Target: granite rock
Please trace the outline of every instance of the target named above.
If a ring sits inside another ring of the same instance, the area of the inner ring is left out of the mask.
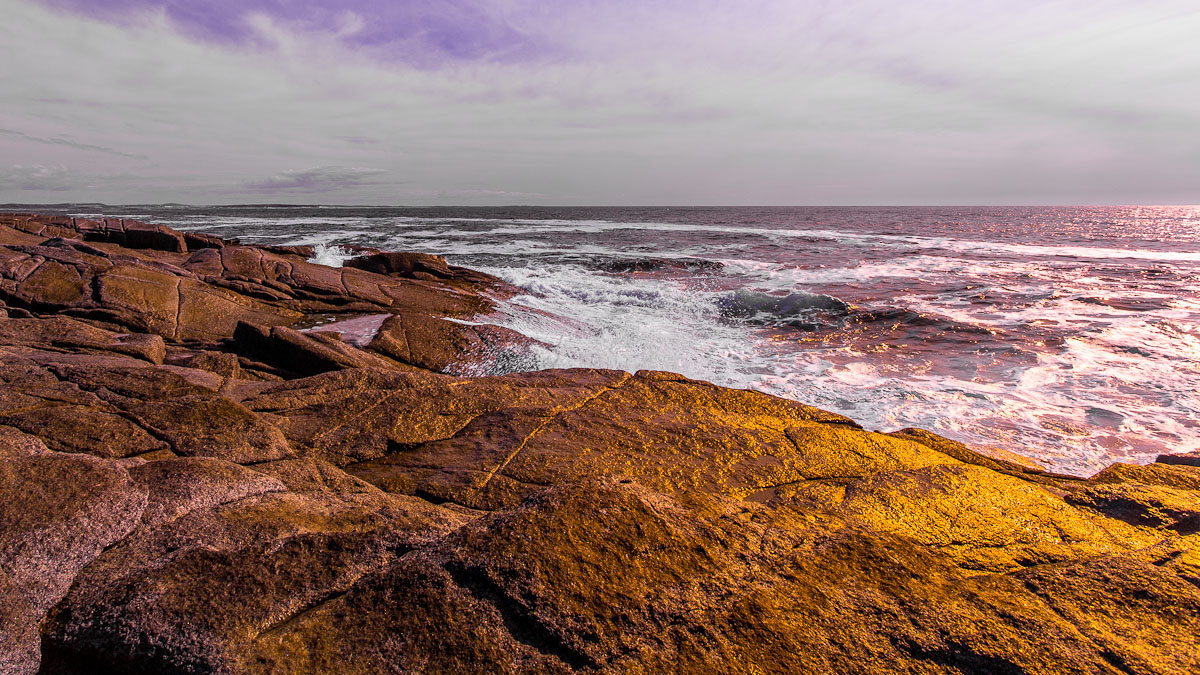
[[[1195,673],[1200,663],[1200,468],[1175,455],[1148,466],[1117,464],[1090,478],[1057,475],[920,430],[869,432],[843,416],[756,392],[732,390],[669,373],[578,369],[528,372],[512,355],[540,347],[526,336],[486,323],[506,296],[519,292],[500,281],[429,256],[372,251],[342,270],[308,263],[305,249],[256,247],[133,221],[0,215],[0,622],[0,671],[19,673],[722,673]]]

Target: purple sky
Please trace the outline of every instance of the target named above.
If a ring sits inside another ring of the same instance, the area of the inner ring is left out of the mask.
[[[533,1],[198,0],[0,0],[6,56],[0,72],[0,201],[229,202],[653,204],[1105,203],[1200,203],[1200,91],[1200,10],[1192,0],[917,0],[902,3],[868,0]]]
[[[221,47],[265,47],[262,37],[246,17],[253,15],[265,16],[290,30],[301,32],[340,32],[339,41],[348,48],[367,51],[381,59],[433,67],[446,62],[482,60],[530,60],[556,54],[556,49],[538,36],[522,32],[512,21],[537,12],[538,3],[489,3],[466,0],[409,1],[259,0],[171,0],[46,0],[45,5],[99,20],[130,26],[147,14],[160,13],[185,36]]]

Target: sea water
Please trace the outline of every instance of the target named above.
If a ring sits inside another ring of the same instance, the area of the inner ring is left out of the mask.
[[[976,446],[995,446],[1025,455],[1052,469],[1085,475],[1115,461],[1151,462],[1156,455],[1200,448],[1200,207],[880,208],[629,208],[79,207],[65,209],[76,215],[120,215],[257,243],[317,245],[317,262],[336,265],[346,258],[345,244],[443,254],[452,262],[498,276],[528,291],[487,319],[549,343],[522,366],[530,368],[589,367],[668,370],[731,387],[760,390],[844,414],[870,429],[891,430],[915,425]]]

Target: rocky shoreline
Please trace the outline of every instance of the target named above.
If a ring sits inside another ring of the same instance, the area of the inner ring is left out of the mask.
[[[668,373],[565,369],[470,378],[521,357],[532,341],[510,330],[472,322],[520,290],[432,255],[368,252],[340,270],[309,263],[303,247],[256,247],[133,221],[0,214],[0,673],[457,673],[461,672],[780,673],[1200,673],[1200,457],[1174,454],[1148,466],[1117,464],[1089,479],[1060,476],[985,455],[922,430],[870,433],[845,417],[763,394],[731,390]]]

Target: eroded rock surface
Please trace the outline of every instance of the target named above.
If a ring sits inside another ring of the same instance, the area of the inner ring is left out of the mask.
[[[761,394],[730,390],[667,373],[576,369],[463,377],[468,365],[529,341],[478,320],[515,289],[430,255],[372,253],[345,270],[308,264],[301,249],[236,246],[215,237],[126,221],[0,216],[0,671],[18,673],[662,673],[1200,673],[1200,468],[1182,461],[1113,466],[1088,480],[1050,474],[914,429],[875,434],[836,414]],[[321,326],[361,325],[376,332],[346,340]]]

